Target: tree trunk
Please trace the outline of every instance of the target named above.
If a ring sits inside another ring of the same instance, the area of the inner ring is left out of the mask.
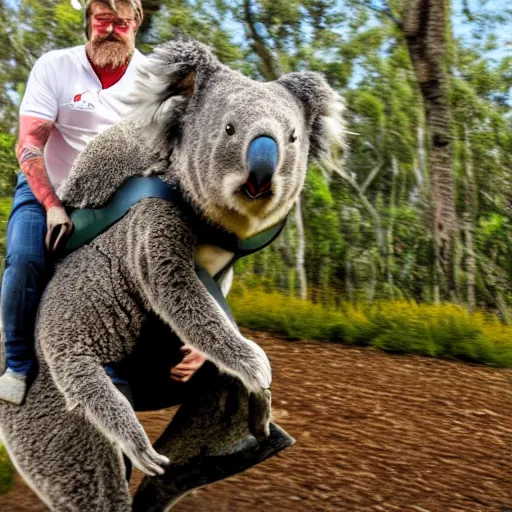
[[[293,291],[293,286],[294,280],[292,277],[294,271],[294,262],[295,264],[294,256],[291,249],[292,245],[291,238],[291,223],[287,223],[282,233],[275,242],[275,246],[277,249],[281,260],[285,268],[280,277],[279,282],[280,283],[279,288],[286,293],[289,293]]]
[[[418,145],[417,147],[418,155],[419,173],[417,174],[418,184],[421,188],[427,179],[427,161],[425,147],[425,131],[422,119],[418,126],[417,131],[417,141]]]
[[[454,237],[457,231],[457,219],[455,207],[455,186],[452,165],[452,145],[451,118],[447,85],[447,75],[444,69],[444,59],[446,51],[446,29],[447,17],[445,0],[411,0],[405,12],[403,28],[409,52],[424,104],[429,144],[429,164],[433,212],[432,227],[434,236],[436,280],[442,287],[444,296],[455,295],[454,256]]]
[[[476,306],[475,284],[476,282],[476,260],[473,242],[473,235],[475,219],[476,185],[473,169],[472,153],[469,133],[467,127],[464,128],[465,144],[465,172],[466,176],[465,185],[465,203],[464,226],[467,256],[466,260],[467,282],[467,300],[470,311],[474,310]]]
[[[351,261],[352,255],[350,250],[347,250],[345,258],[344,266],[345,274],[345,289],[349,303],[354,301],[354,286],[352,278],[353,270]]]
[[[370,304],[374,302],[378,276],[374,255],[373,253],[370,259],[370,282],[367,295],[367,300]]]
[[[301,198],[299,195],[295,208],[295,220],[297,228],[297,243],[296,266],[299,279],[300,291],[300,296],[302,300],[307,300],[307,282],[304,263],[305,263],[305,236],[301,205]]]
[[[386,259],[388,292],[391,299],[394,299],[394,281],[393,277],[394,259],[394,246],[393,242],[394,230],[394,222],[396,206],[396,183],[399,172],[398,162],[395,156],[393,154],[392,161],[392,171],[391,188],[389,204],[389,216],[386,237]]]

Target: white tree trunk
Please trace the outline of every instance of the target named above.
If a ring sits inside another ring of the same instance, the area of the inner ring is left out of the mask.
[[[417,139],[418,145],[417,149],[418,153],[418,157],[419,171],[416,176],[420,187],[424,184],[428,177],[427,164],[427,160],[425,148],[425,131],[423,123],[423,119],[419,124],[417,130]]]
[[[393,277],[394,255],[394,247],[393,243],[394,231],[394,221],[396,205],[396,184],[399,173],[399,167],[397,158],[393,154],[392,159],[392,174],[391,189],[389,207],[389,218],[386,235],[386,244],[387,276],[388,285],[390,297],[394,299],[394,281]]]
[[[465,202],[464,227],[467,255],[466,265],[467,275],[467,296],[468,306],[471,311],[475,310],[476,304],[475,284],[476,282],[476,258],[473,241],[473,237],[475,214],[476,187],[473,169],[472,151],[471,147],[470,138],[467,127],[464,127],[465,139],[465,169],[466,179],[465,186],[466,198]]]
[[[300,289],[300,296],[302,300],[307,300],[307,281],[305,269],[305,237],[301,203],[301,198],[299,195],[295,209],[295,221],[297,228],[297,243],[296,266],[299,279]]]

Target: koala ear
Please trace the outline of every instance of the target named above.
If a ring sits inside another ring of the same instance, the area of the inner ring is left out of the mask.
[[[340,95],[332,89],[321,74],[314,72],[294,72],[282,76],[276,81],[287,89],[303,106],[308,124],[310,141],[310,158],[315,158],[326,161],[334,165],[340,152],[345,148],[345,140],[346,128],[343,116],[345,105]]]
[[[196,41],[189,41],[180,39],[162,44],[154,48],[153,52],[139,68],[137,76],[135,89],[131,103],[134,107],[131,116],[144,124],[172,124],[169,116],[178,116],[184,112],[188,98],[192,97],[203,82],[222,66],[208,47]]]

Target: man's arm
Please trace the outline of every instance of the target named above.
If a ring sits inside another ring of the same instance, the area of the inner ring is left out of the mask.
[[[16,150],[18,160],[22,171],[26,176],[30,187],[35,196],[47,211],[53,206],[61,206],[61,203],[55,192],[48,176],[44,160],[43,151],[50,134],[54,122],[35,117],[20,115],[19,138]]]
[[[72,224],[50,181],[46,168],[43,155],[44,147],[48,139],[53,125],[52,121],[25,115],[20,116],[19,138],[16,151],[21,170],[26,175],[28,183],[37,200],[42,204],[47,213],[47,231],[46,244],[48,251],[55,252],[61,243],[72,232]]]

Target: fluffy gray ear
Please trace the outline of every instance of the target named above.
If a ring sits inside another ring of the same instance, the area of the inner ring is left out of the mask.
[[[168,128],[174,124],[183,113],[188,100],[208,77],[222,66],[208,47],[196,41],[179,39],[162,44],[156,47],[143,64],[139,67],[131,103],[134,107],[130,117],[144,124],[163,124]]]
[[[345,140],[346,128],[343,116],[345,105],[340,95],[331,88],[323,76],[318,73],[305,71],[290,73],[282,76],[277,81],[296,97],[303,106],[310,131],[310,158],[325,160],[332,165],[338,158],[339,154],[345,147]]]

